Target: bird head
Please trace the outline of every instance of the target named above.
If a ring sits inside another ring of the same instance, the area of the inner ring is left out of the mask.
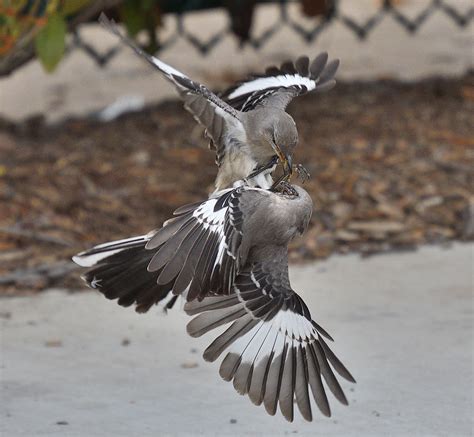
[[[275,118],[272,128],[270,139],[270,145],[282,164],[286,174],[291,175],[293,171],[292,158],[293,151],[297,144],[298,140],[298,134],[295,123],[291,116],[282,110],[278,117]]]
[[[291,116],[284,111],[278,108],[264,106],[247,113],[243,113],[244,118],[246,115],[246,127],[247,141],[254,146],[253,152],[261,163],[266,163],[271,157],[276,155],[283,166],[285,174],[292,175],[292,153],[298,141],[298,135],[295,123]]]

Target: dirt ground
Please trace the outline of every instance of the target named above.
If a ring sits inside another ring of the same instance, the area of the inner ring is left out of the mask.
[[[305,186],[314,200],[314,213],[309,232],[291,246],[291,257],[293,261],[327,257],[333,253],[359,252],[365,255],[389,251],[414,249],[421,244],[474,239],[474,135],[472,127],[474,112],[474,74],[459,80],[434,79],[412,84],[387,81],[341,84],[329,93],[298,99],[288,109],[297,122],[300,138],[295,161],[303,163],[313,176]],[[56,126],[47,126],[39,116],[18,124],[0,120],[0,294],[10,294],[43,289],[50,286],[75,287],[79,285],[78,276],[69,260],[71,255],[96,243],[143,233],[160,226],[177,206],[204,198],[211,189],[216,172],[213,156],[201,131],[177,100],[165,102],[141,112],[126,115],[109,123],[102,123],[91,118],[70,120]]]

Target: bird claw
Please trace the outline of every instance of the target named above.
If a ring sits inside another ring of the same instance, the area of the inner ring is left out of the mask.
[[[294,187],[287,181],[285,180],[281,180],[278,184],[273,191],[287,196],[294,197],[298,197],[298,193]]]
[[[300,180],[304,183],[310,178],[310,174],[302,164],[296,164],[286,172],[278,179],[274,183],[270,189],[272,191],[277,191],[282,188],[278,186],[282,183],[288,185],[294,170]]]
[[[310,174],[308,170],[301,164],[296,164],[294,167],[295,170],[299,179],[300,179],[302,183],[304,183],[309,180],[311,175]]]

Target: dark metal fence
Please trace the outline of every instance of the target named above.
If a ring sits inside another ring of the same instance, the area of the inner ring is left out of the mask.
[[[258,36],[251,33],[245,43],[250,45],[256,49],[262,48],[277,32],[286,27],[292,30],[308,43],[314,42],[322,32],[335,22],[340,22],[358,38],[362,40],[366,39],[379,24],[384,17],[389,16],[409,33],[414,35],[435,12],[442,13],[449,17],[458,27],[465,27],[474,19],[474,7],[470,7],[466,12],[459,11],[454,5],[447,0],[433,0],[413,18],[409,17],[402,13],[393,0],[384,0],[375,12],[362,24],[339,9],[339,0],[327,1],[324,13],[319,17],[314,17],[315,25],[311,28],[303,27],[298,21],[290,17],[287,9],[292,0],[278,0],[279,14],[278,19]],[[184,13],[178,11],[173,14],[175,22],[174,30],[170,36],[160,42],[160,51],[170,48],[180,39],[184,39],[203,55],[207,54],[232,32],[231,26],[224,28],[205,40],[201,39],[193,33],[193,29],[188,28],[184,21]],[[74,33],[72,42],[67,51],[81,49],[88,55],[100,66],[105,66],[121,49],[120,45],[115,46],[104,52],[99,51],[81,37],[80,30]],[[184,8],[181,10],[188,10],[191,8]]]

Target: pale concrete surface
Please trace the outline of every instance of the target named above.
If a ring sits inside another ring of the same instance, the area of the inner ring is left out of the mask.
[[[461,28],[443,13],[437,11],[424,22],[416,35],[412,36],[388,14],[365,41],[361,41],[339,21],[334,22],[322,32],[317,40],[309,44],[287,26],[283,26],[258,52],[249,46],[240,51],[236,39],[229,35],[204,58],[188,42],[182,39],[161,54],[162,59],[209,86],[219,88],[228,84],[225,79],[243,77],[251,71],[262,71],[265,66],[306,53],[311,56],[325,50],[342,61],[337,78],[349,80],[357,79],[368,80],[385,77],[407,80],[415,80],[434,75],[460,75],[473,65],[474,24]],[[57,121],[70,115],[84,115],[103,108],[124,96],[129,96],[148,104],[167,98],[177,98],[174,89],[156,74],[150,66],[136,57],[131,50],[123,49],[105,69],[101,69],[82,51],[76,50],[62,62],[53,74],[45,73],[38,62],[32,62],[9,77],[0,79],[0,116],[16,120],[39,113],[43,114],[51,121]],[[228,26],[228,17],[224,11],[186,14],[185,27],[204,42],[213,35]],[[362,24],[379,9],[380,0],[342,0],[340,4],[341,11]],[[97,25],[86,25],[81,30],[82,37],[99,51],[117,44],[117,40]],[[279,21],[279,7],[274,5],[261,6],[256,11],[253,32],[257,37]],[[413,20],[432,0],[402,0],[398,2],[399,11]],[[312,29],[317,22],[302,15],[299,3],[289,7],[289,16],[307,29]],[[160,34],[164,41],[174,31],[176,24],[174,17],[167,14]],[[464,15],[472,6],[472,0],[444,0]]]
[[[426,247],[414,253],[388,255],[362,260],[356,256],[334,257],[325,262],[292,268],[292,283],[305,299],[314,316],[337,339],[334,348],[356,377],[358,384],[343,383],[351,405],[344,407],[333,402],[333,418],[318,417],[310,424],[299,417],[291,425],[279,417],[271,417],[234,392],[232,385],[221,380],[217,373],[217,366],[204,362],[200,355],[210,339],[192,339],[185,334],[186,315],[175,311],[164,317],[157,309],[142,317],[93,293],[69,294],[57,291],[25,298],[0,299],[2,320],[2,394],[0,419],[4,437],[49,436],[128,436],[202,435],[433,436],[472,436],[473,378],[473,309],[472,280],[473,245],[456,245],[449,249]],[[131,344],[121,345],[126,338]]]

